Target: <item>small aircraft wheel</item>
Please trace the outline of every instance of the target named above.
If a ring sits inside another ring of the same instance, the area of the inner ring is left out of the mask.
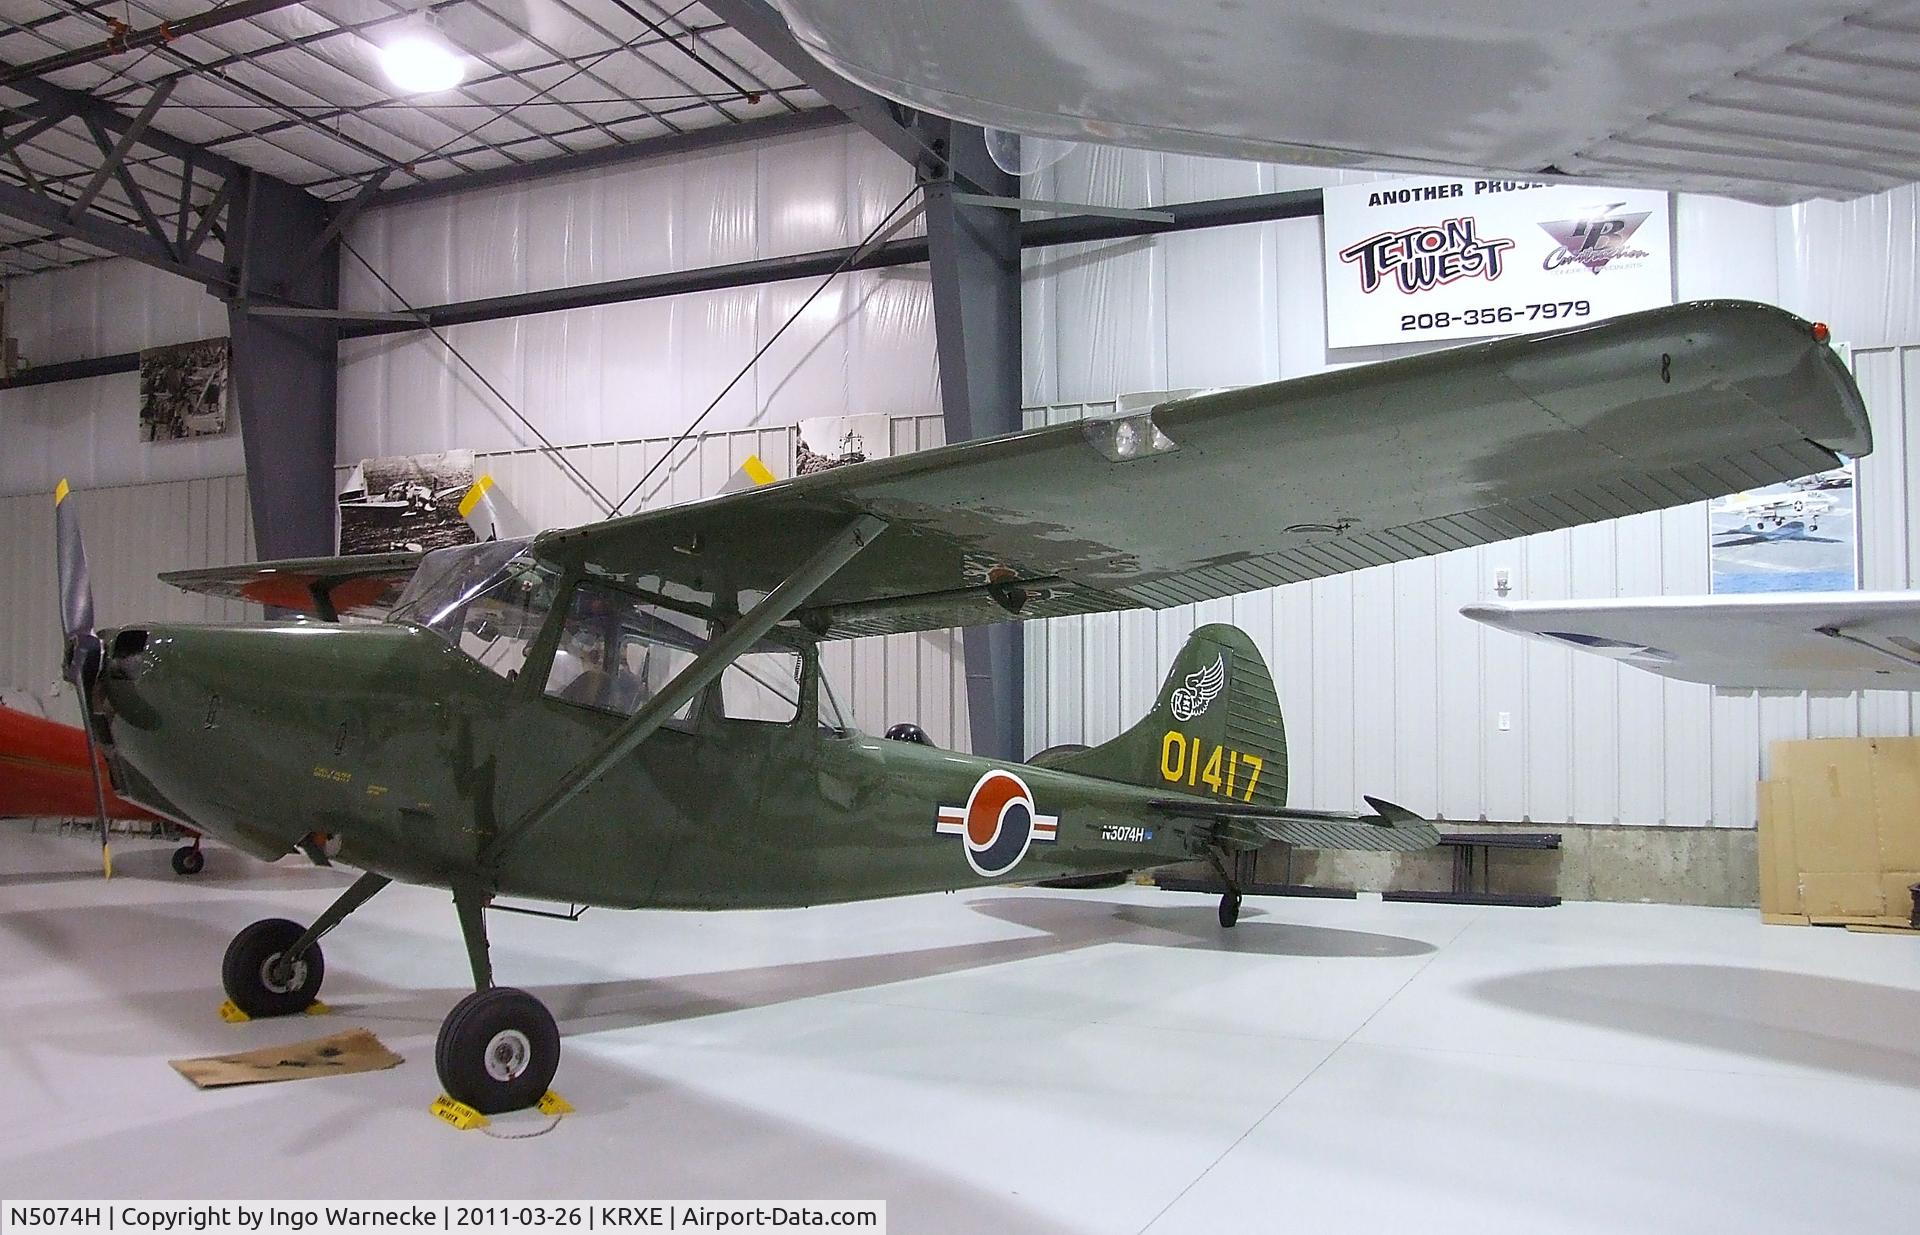
[[[174,850],[171,858],[172,866],[176,874],[184,876],[196,875],[204,869],[205,859],[202,851],[191,844]]]
[[[285,919],[264,919],[241,930],[230,943],[222,964],[222,982],[228,998],[249,1017],[260,1018],[301,1013],[314,1002],[323,980],[324,962],[319,944],[311,945],[300,958],[283,968],[280,963],[285,952],[304,932],[302,925]]]
[[[531,1107],[547,1092],[557,1068],[561,1040],[553,1017],[540,1001],[520,989],[498,987],[480,991],[458,1002],[443,1022],[436,1045],[435,1067],[445,1093],[486,1115]]]
[[[1240,909],[1242,897],[1240,893],[1230,891],[1222,895],[1218,911],[1218,920],[1222,928],[1231,928],[1236,924]]]

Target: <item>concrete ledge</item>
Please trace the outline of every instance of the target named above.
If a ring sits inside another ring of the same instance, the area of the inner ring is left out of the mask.
[[[1491,888],[1496,891],[1557,895],[1566,900],[1643,902],[1688,905],[1751,907],[1758,904],[1757,834],[1753,829],[1581,824],[1474,823],[1442,826],[1443,831],[1558,832],[1563,840],[1559,850],[1494,850],[1491,856]],[[1444,848],[1412,854],[1298,850],[1293,854],[1290,882],[1371,891],[1450,888],[1453,850]],[[1277,884],[1287,878],[1285,847],[1271,846],[1260,854],[1256,877]],[[1169,869],[1198,877],[1212,877],[1207,863],[1192,863]]]

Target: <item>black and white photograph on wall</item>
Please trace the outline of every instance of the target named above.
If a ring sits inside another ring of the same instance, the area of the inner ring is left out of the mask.
[[[1854,461],[1848,459],[1839,468],[1714,500],[1710,503],[1712,590],[1715,594],[1796,591],[1842,591],[1856,588],[1856,514]]]
[[[804,475],[854,463],[889,457],[891,441],[891,423],[886,415],[857,415],[836,417],[821,417],[802,420],[797,427],[795,475]]]
[[[230,406],[230,341],[225,337],[147,349],[140,352],[140,440],[147,442],[178,440],[224,433],[228,425]]]
[[[473,453],[466,450],[362,460],[352,471],[338,497],[341,554],[372,554],[401,551],[426,551],[475,541],[475,534],[462,517],[458,505],[474,482]]]

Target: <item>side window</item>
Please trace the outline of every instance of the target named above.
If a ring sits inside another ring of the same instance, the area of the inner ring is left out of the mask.
[[[566,702],[631,715],[690,663],[705,639],[679,623],[690,621],[654,608],[623,592],[584,582],[573,591],[544,689],[547,695]],[[674,719],[685,719],[692,711],[691,702],[675,712]]]
[[[745,654],[727,667],[720,678],[723,715],[730,719],[790,724],[798,714],[800,692],[799,681],[801,663],[798,655],[790,651],[769,649]]]

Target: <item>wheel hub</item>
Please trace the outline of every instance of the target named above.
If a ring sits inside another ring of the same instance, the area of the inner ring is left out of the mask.
[[[304,985],[308,971],[305,959],[286,961],[283,953],[275,952],[262,963],[260,974],[262,985],[269,991],[276,994],[289,994]]]
[[[530,1041],[524,1033],[515,1029],[506,1029],[495,1034],[488,1043],[484,1057],[484,1066],[489,1076],[495,1081],[508,1082],[515,1080],[526,1071],[531,1062],[532,1053]]]

